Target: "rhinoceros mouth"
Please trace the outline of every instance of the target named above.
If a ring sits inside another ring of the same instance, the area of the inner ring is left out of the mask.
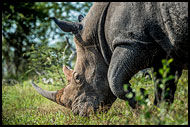
[[[98,110],[100,105],[100,101],[98,96],[80,96],[78,97],[73,101],[71,109],[72,111],[75,115],[85,116],[89,116],[90,113],[94,113]]]

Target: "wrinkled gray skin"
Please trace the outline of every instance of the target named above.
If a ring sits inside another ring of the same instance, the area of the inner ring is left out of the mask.
[[[188,3],[142,3],[138,2],[132,3],[116,3],[94,3],[87,15],[83,20],[81,16],[79,18],[80,23],[71,23],[57,20],[56,18],[52,18],[61,29],[66,32],[72,32],[75,36],[75,41],[77,52],[77,61],[74,70],[71,70],[64,66],[63,70],[69,83],[64,89],[57,91],[48,93],[32,83],[35,88],[45,97],[71,109],[76,114],[85,116],[99,108],[98,106],[111,108],[110,107],[117,97],[124,100],[127,100],[132,108],[136,108],[138,103],[135,99],[135,95],[130,86],[129,81],[134,74],[143,69],[151,67],[154,67],[154,71],[158,72],[158,70],[161,66],[162,68],[161,59],[174,58],[174,61],[171,66],[170,74],[176,74],[181,75],[182,69],[187,69],[188,54],[187,51],[188,45]],[[174,99],[174,95],[176,88],[176,83],[173,79],[166,83],[165,89],[170,88],[167,95],[163,97],[165,101],[172,103]],[[155,99],[154,103],[156,104],[160,103],[162,90],[158,86],[155,94]],[[128,99],[125,95],[131,92],[134,96]],[[123,84],[128,84],[128,90],[123,91]],[[157,79],[162,78],[157,72]]]

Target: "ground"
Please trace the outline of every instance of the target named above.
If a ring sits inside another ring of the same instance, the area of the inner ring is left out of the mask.
[[[154,88],[153,81],[150,79],[135,76],[129,81],[133,84],[133,88],[137,90],[142,87],[148,91],[149,97],[147,101],[146,105],[142,105],[139,109],[135,110],[131,109],[125,101],[118,99],[115,101],[110,110],[106,113],[98,112],[100,113],[92,114],[88,117],[75,116],[70,110],[63,107],[55,103],[50,101],[38,94],[31,85],[29,80],[22,83],[18,83],[12,86],[5,84],[2,85],[2,124],[5,125],[67,125],[72,125],[76,124],[83,125],[114,125],[112,124],[121,125],[127,124],[134,125],[143,125],[141,124],[152,125],[164,124],[187,125],[188,123],[188,71],[183,71],[183,74],[180,79],[178,83],[177,90],[175,94],[175,100],[173,104],[169,107],[162,105],[159,107],[154,106],[153,103],[154,96],[153,95]],[[63,87],[62,86],[46,85],[42,83],[38,83],[39,86],[47,90],[57,90]]]

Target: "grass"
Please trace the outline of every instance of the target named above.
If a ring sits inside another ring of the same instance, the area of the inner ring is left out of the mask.
[[[178,83],[177,90],[175,94],[175,101],[169,108],[164,105],[159,107],[154,106],[153,103],[154,96],[153,95],[154,88],[150,79],[141,78],[137,77],[133,77],[130,82],[133,84],[133,88],[137,90],[142,87],[148,91],[149,97],[148,105],[142,105],[139,109],[135,110],[131,109],[125,101],[118,99],[115,101],[110,110],[106,113],[101,113],[91,114],[90,117],[82,117],[74,115],[70,110],[48,100],[37,93],[34,88],[30,85],[30,81],[26,81],[21,84],[17,84],[12,86],[4,84],[2,86],[2,124],[5,125],[77,125],[75,124],[84,125],[124,125],[128,124],[135,125],[157,125],[161,124],[178,125],[188,125],[188,71],[183,71],[183,74],[180,79]],[[46,85],[39,83],[38,85],[43,88],[47,90],[57,90],[62,88],[62,86]]]

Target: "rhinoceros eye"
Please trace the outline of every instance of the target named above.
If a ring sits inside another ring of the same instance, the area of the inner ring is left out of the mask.
[[[79,74],[75,72],[74,75],[74,79],[77,84],[80,83],[80,78]]]
[[[82,30],[83,29],[83,25],[81,23],[79,26],[79,30]]]

